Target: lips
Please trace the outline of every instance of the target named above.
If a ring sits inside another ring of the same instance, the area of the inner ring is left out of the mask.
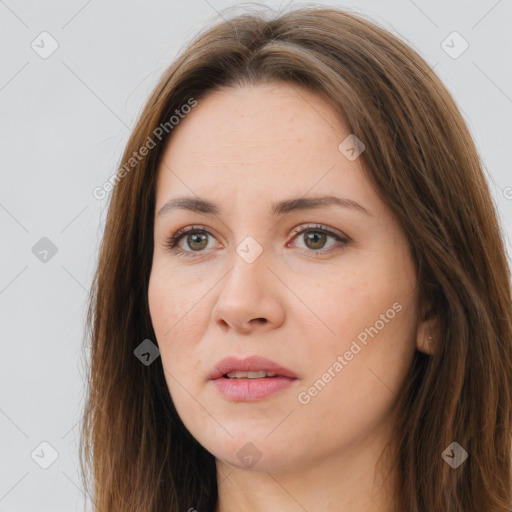
[[[297,375],[289,369],[261,356],[252,356],[244,359],[229,357],[222,360],[217,364],[215,369],[209,376],[210,384],[226,399],[232,402],[257,402],[273,396],[277,393],[298,385],[299,381]],[[262,372],[260,373],[251,373],[250,377],[243,372]],[[264,376],[266,371],[273,376]],[[226,374],[231,374],[232,378],[228,378]]]
[[[209,380],[213,380],[221,378],[229,373],[238,371],[241,372],[253,372],[266,371],[270,373],[276,374],[277,377],[284,377],[292,379],[296,379],[297,375],[289,369],[275,362],[260,356],[251,356],[242,360],[235,357],[228,357],[223,359],[217,363],[214,370],[209,376]]]

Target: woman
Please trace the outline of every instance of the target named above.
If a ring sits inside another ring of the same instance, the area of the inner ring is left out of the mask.
[[[385,30],[360,17],[335,9],[308,7],[268,19],[260,13],[229,18],[199,36],[168,69],[148,101],[128,143],[115,181],[89,311],[92,348],[88,399],[83,430],[83,469],[94,474],[91,493],[98,511],[365,510],[427,512],[510,511],[512,506],[512,317],[509,269],[495,210],[472,138],[454,101],[436,75],[415,52]]]

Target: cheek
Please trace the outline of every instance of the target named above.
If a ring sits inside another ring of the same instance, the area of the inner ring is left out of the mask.
[[[167,381],[171,392],[177,386],[172,376],[189,388],[194,385],[191,377],[200,366],[202,354],[198,352],[198,345],[210,316],[207,312],[208,305],[201,290],[201,280],[187,279],[188,284],[177,282],[175,276],[180,274],[172,271],[167,267],[156,264],[152,270],[148,290],[148,301],[151,319]]]
[[[154,259],[150,277],[148,291],[148,303],[153,326],[157,335],[163,328],[163,324],[167,323],[166,319],[170,313],[173,317],[176,306],[175,285],[167,272],[164,272],[160,265]]]
[[[382,254],[380,260],[373,252],[373,260],[366,262],[361,259],[351,267],[351,271],[343,274],[332,274],[328,284],[313,286],[307,296],[308,305],[315,315],[308,314],[308,318],[312,318],[311,325],[302,319],[303,332],[312,332],[306,338],[311,340],[315,328],[317,334],[315,343],[304,343],[305,360],[310,362],[312,381],[305,384],[310,385],[336,363],[338,356],[344,356],[343,369],[336,372],[336,376],[328,386],[328,392],[322,391],[325,407],[331,401],[346,400],[353,410],[359,410],[359,404],[371,403],[375,397],[385,398],[381,394],[390,394],[386,386],[398,391],[411,362],[415,347],[416,311],[416,299],[411,261],[398,266],[393,254]],[[307,289],[303,286],[300,293],[305,294]]]
[[[335,267],[331,269],[321,269],[316,273],[304,274],[298,277],[288,276],[292,283],[294,292],[301,302],[297,304],[297,312],[301,312],[299,322],[317,332],[317,337],[334,349],[341,349],[347,340],[354,338],[367,327],[374,324],[378,320],[381,313],[385,313],[399,297],[400,293],[396,284],[382,277],[383,272],[374,268],[380,266],[374,261],[372,266],[358,265],[351,265],[347,262],[345,271]]]
[[[160,342],[166,343],[168,339],[175,337],[176,331],[189,327],[193,327],[196,323],[191,322],[191,318],[197,319],[196,309],[200,303],[201,297],[200,289],[201,287],[200,280],[189,278],[185,281],[182,273],[158,261],[154,262],[150,277],[148,292],[148,300],[151,318],[155,332]]]

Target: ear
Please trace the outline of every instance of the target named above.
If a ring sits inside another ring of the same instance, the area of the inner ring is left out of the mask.
[[[438,320],[433,308],[429,305],[423,307],[423,308],[419,317],[416,342],[416,347],[420,352],[431,355],[435,352],[435,348],[439,339],[439,329]]]

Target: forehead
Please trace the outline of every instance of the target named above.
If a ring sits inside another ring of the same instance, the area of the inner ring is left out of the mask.
[[[173,130],[165,152],[175,162],[188,161],[195,159],[211,160],[211,164],[216,165],[220,159],[237,157],[245,165],[249,165],[252,161],[270,159],[280,161],[293,161],[294,154],[286,150],[302,150],[326,149],[330,144],[335,154],[341,137],[348,135],[349,131],[341,117],[336,115],[332,107],[316,93],[301,87],[284,83],[276,83],[220,89],[212,91],[198,100],[198,104]]]
[[[197,105],[174,129],[165,149],[159,170],[157,186],[157,207],[161,207],[170,195],[229,196],[235,200],[235,190],[240,202],[274,196],[300,197],[310,191],[320,194],[332,193],[335,188],[342,194],[350,193],[358,195],[364,201],[364,196],[372,193],[363,173],[359,159],[351,161],[339,151],[339,144],[350,135],[350,129],[329,103],[316,93],[302,87],[284,83],[217,89],[200,98]]]

